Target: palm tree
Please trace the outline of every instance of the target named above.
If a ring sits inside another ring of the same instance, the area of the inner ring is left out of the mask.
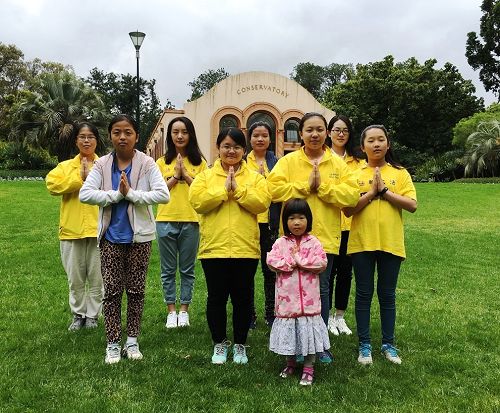
[[[465,176],[478,176],[487,177],[500,175],[500,120],[493,120],[485,122],[479,124],[476,132],[472,133],[467,139],[467,152],[465,158]]]
[[[47,149],[53,155],[57,155],[59,161],[68,159],[75,150],[73,131],[76,123],[87,120],[97,125],[103,125],[109,116],[106,112],[104,104],[98,93],[70,72],[65,71],[58,73],[44,73],[40,78],[33,92],[27,91],[16,106],[14,117],[16,126],[14,134],[23,136],[28,143]],[[98,145],[98,150],[103,148],[102,140]]]

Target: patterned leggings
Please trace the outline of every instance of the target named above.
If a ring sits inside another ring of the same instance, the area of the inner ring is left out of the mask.
[[[107,343],[119,343],[121,339],[121,306],[124,289],[127,295],[127,335],[131,337],[138,337],[144,304],[145,283],[151,251],[151,242],[126,244],[116,244],[103,239],[100,245],[101,269],[104,286],[103,310]]]

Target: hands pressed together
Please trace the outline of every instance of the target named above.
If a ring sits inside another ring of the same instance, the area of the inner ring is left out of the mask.
[[[321,176],[319,171],[318,162],[314,160],[313,164],[313,168],[311,173],[309,177],[309,181],[308,181],[311,192],[316,192],[321,184]]]
[[[233,193],[237,188],[237,183],[235,178],[235,174],[234,167],[230,165],[227,177],[225,183],[225,188],[228,193]]]

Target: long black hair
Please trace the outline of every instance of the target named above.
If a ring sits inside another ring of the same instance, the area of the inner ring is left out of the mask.
[[[169,164],[176,158],[177,154],[176,148],[171,135],[174,122],[182,122],[185,126],[189,136],[188,142],[186,148],[186,155],[192,165],[196,166],[200,165],[203,159],[205,159],[199,147],[194,126],[192,122],[189,118],[183,116],[172,118],[167,127],[167,134],[165,140],[166,142],[165,163]]]
[[[401,164],[397,159],[392,150],[392,146],[390,144],[391,141],[387,130],[385,126],[380,124],[381,125],[369,125],[361,132],[360,145],[362,149],[364,146],[364,139],[365,141],[367,131],[374,129],[379,129],[383,131],[387,140],[388,144],[388,148],[385,157],[385,161],[390,164],[397,169],[402,169],[404,168]]]
[[[346,125],[349,132],[348,139],[345,148],[347,155],[352,156],[356,158],[362,158],[363,156],[360,152],[356,144],[354,136],[354,129],[352,123],[348,117],[344,115],[340,114],[333,117],[328,124],[327,130],[328,134],[326,141],[327,145],[331,147],[334,146],[330,135],[335,123],[339,120],[343,121]]]

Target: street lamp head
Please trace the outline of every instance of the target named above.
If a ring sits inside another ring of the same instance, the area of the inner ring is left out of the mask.
[[[139,50],[146,35],[145,33],[137,31],[133,32],[130,32],[129,35],[131,39],[133,44],[137,51]]]

